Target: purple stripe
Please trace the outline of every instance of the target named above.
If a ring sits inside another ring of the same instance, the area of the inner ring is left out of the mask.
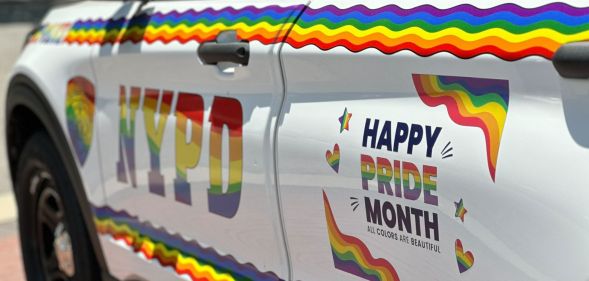
[[[522,17],[528,17],[543,13],[552,11],[564,13],[571,16],[584,16],[589,14],[589,7],[574,7],[564,3],[556,2],[533,8],[525,8],[512,3],[504,4],[486,9],[476,7],[469,4],[464,4],[445,9],[437,8],[431,5],[424,5],[408,9],[404,9],[396,5],[389,5],[374,9],[371,9],[363,5],[358,5],[345,9],[339,8],[333,5],[326,6],[318,8],[308,8],[305,13],[312,15],[328,11],[339,16],[347,14],[352,12],[356,12],[371,16],[386,12],[391,12],[403,16],[419,13],[427,13],[437,17],[441,17],[457,13],[467,13],[478,17],[482,17],[501,12],[509,12]]]

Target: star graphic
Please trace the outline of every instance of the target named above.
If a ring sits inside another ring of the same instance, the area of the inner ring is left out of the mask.
[[[467,210],[468,209],[464,208],[463,199],[461,198],[459,202],[454,202],[456,208],[455,217],[461,218],[460,219],[463,223],[464,221],[464,217],[467,212]]]
[[[338,119],[340,123],[340,133],[342,133],[344,129],[349,131],[349,122],[352,116],[352,115],[350,112],[349,114],[346,107],[345,109],[342,116]]]

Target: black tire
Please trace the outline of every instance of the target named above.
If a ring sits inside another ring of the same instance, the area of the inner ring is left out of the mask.
[[[38,132],[33,134],[24,146],[18,162],[15,183],[15,192],[18,205],[19,224],[21,245],[24,265],[28,281],[55,281],[59,280],[88,281],[99,280],[98,268],[79,205],[74,194],[72,182],[69,178],[59,155],[49,136],[44,132]],[[65,262],[60,268],[55,249],[53,245],[56,231],[60,233],[59,237],[69,236],[73,257],[74,273],[63,270]]]

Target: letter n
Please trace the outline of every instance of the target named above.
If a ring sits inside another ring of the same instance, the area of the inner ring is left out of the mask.
[[[119,127],[119,160],[117,163],[117,179],[119,182],[128,183],[127,171],[129,172],[132,186],[137,188],[135,161],[135,120],[136,112],[139,106],[139,102],[141,93],[141,89],[137,87],[131,87],[131,91],[129,99],[128,101],[125,86],[120,86],[119,99],[120,114]]]

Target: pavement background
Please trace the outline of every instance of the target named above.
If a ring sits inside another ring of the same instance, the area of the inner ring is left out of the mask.
[[[0,155],[0,280],[8,280],[21,281],[25,280],[18,237],[18,225],[15,218],[17,214],[15,201],[12,191],[12,185],[9,174],[7,161],[5,141],[5,115],[4,108],[7,86],[7,81],[12,67],[16,61],[20,52],[26,35],[33,28],[33,23],[28,22],[12,23],[8,23],[0,21],[0,38],[4,38],[0,43]],[[0,10],[6,11],[1,4],[0,5]],[[2,14],[0,11],[0,19]]]

